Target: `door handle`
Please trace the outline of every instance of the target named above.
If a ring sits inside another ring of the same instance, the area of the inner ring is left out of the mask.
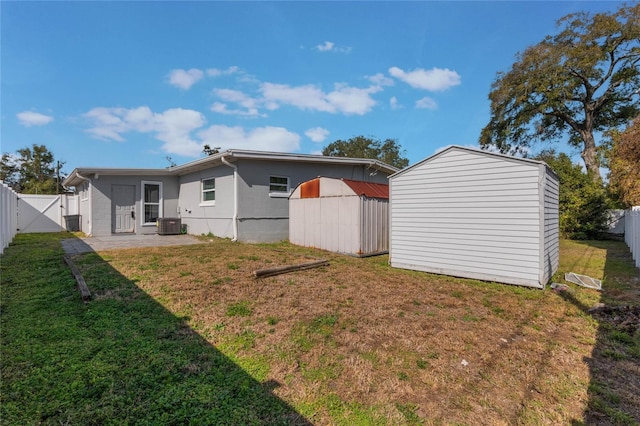
[[[131,211],[131,216],[134,220],[135,218],[135,211]]]

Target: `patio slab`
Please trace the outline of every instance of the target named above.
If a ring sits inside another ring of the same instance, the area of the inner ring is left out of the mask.
[[[66,254],[72,255],[84,253],[118,249],[148,247],[171,246],[202,244],[203,242],[195,237],[190,235],[162,235],[152,234],[150,235],[117,235],[97,237],[75,238],[62,240],[61,243]]]

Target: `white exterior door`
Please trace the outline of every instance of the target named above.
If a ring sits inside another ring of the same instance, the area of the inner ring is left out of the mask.
[[[133,233],[135,224],[135,185],[112,185],[112,229],[113,233]]]

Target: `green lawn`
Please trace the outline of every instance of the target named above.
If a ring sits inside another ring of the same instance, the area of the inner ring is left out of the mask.
[[[0,417],[2,424],[13,425],[42,424],[104,425],[143,424],[305,424],[291,407],[272,395],[269,383],[261,384],[186,326],[184,319],[170,313],[121,275],[104,271],[104,285],[117,289],[120,296],[85,305],[79,299],[72,276],[63,261],[59,240],[71,235],[59,234],[29,234],[18,236],[2,258],[2,296],[1,313],[2,337],[2,393]],[[102,284],[94,279],[91,283],[94,291]]]
[[[623,242],[561,242],[561,267],[554,280],[562,282],[564,271],[580,273],[604,280],[603,292],[572,286],[563,293],[439,276],[389,268],[386,256],[359,259],[287,245],[245,245],[217,239],[203,239],[204,245],[91,253],[74,257],[94,297],[88,304],[82,302],[69,269],[63,261],[60,240],[72,234],[20,234],[0,259],[1,380],[0,423],[5,425],[210,424],[470,424],[481,418],[491,424],[636,424],[640,421],[639,384],[634,375],[640,358],[640,333],[620,328],[616,319],[588,314],[588,309],[600,301],[610,306],[638,306],[639,278]],[[301,262],[310,256],[328,258],[331,266],[259,280],[252,279],[253,269]]]

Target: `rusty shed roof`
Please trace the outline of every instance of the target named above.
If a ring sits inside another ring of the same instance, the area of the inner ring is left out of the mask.
[[[374,183],[370,182],[359,181],[347,179],[342,179],[342,181],[358,195],[361,196],[365,196],[370,198],[389,199],[389,185],[387,184]]]

